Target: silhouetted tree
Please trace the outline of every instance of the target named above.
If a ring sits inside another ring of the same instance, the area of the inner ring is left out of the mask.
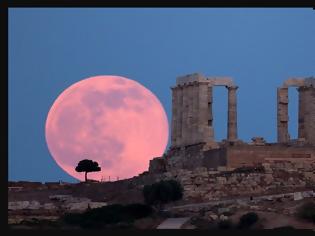
[[[75,169],[78,172],[85,172],[85,182],[87,182],[87,173],[92,172],[96,172],[101,171],[101,167],[97,166],[100,165],[96,162],[91,160],[85,159],[80,161]]]

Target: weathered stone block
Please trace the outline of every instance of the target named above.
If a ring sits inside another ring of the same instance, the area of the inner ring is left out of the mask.
[[[303,198],[303,196],[301,192],[295,192],[293,197],[294,201],[302,200]]]
[[[45,203],[44,205],[43,203],[43,208],[47,210],[53,210],[58,208],[52,203]]]

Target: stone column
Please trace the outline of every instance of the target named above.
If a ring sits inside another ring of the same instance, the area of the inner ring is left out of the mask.
[[[228,111],[227,138],[228,141],[233,141],[237,140],[237,102],[236,91],[238,87],[239,86],[229,86],[228,88],[227,86],[228,92]]]
[[[177,87],[173,87],[171,88],[172,92],[172,113],[171,134],[171,146],[177,146],[177,125],[178,119],[177,114],[178,116],[177,111],[178,103],[177,98],[178,100],[177,92],[178,94],[178,89]]]
[[[277,89],[277,138],[279,143],[285,143],[289,141],[290,140],[288,130],[288,119],[289,121],[288,112],[288,88],[282,87]]]
[[[201,121],[201,116],[202,110],[201,112],[200,98],[200,94],[201,90],[200,83],[198,82],[196,83],[195,92],[195,124],[196,122],[195,129],[195,139],[198,143],[203,141],[202,136],[202,131],[200,123]]]
[[[300,86],[302,87],[297,88],[298,92],[298,138],[306,138],[305,133],[305,102],[306,98],[305,97],[305,93],[306,89],[305,86]]]
[[[315,146],[315,88],[311,86],[307,86],[303,92],[305,93],[303,97],[304,109],[304,122],[305,130],[304,128],[306,142]]]
[[[198,121],[198,130],[200,137],[198,138],[202,141],[200,142],[205,142],[207,134],[206,133],[207,128],[208,112],[207,114],[208,108],[207,109],[208,95],[207,96],[208,89],[208,83],[204,82],[199,82],[199,101],[198,108],[199,106]]]
[[[192,85],[189,83],[186,88],[187,94],[187,117],[186,138],[186,145],[188,145],[192,144],[192,137],[191,139],[192,133],[192,119],[193,115],[192,106]]]
[[[191,133],[193,143],[197,143],[199,142],[198,137],[198,82],[194,82],[193,84],[192,99],[192,110],[193,114],[192,125],[192,135]]]
[[[182,134],[183,116],[183,90],[182,86],[177,86],[177,112],[176,110],[177,114],[176,133],[176,142],[177,146],[181,146],[182,144]]]
[[[188,120],[188,96],[187,85],[183,85],[182,90],[182,98],[183,96],[182,103],[182,133],[181,146],[185,146],[187,142],[187,135]]]
[[[212,86],[208,86],[208,93],[207,91],[208,97],[207,105],[208,121],[208,125],[209,127],[213,127],[213,114],[212,110],[213,98],[213,88]]]
[[[207,94],[208,98],[207,99],[207,112],[208,116],[207,123],[207,141],[213,141],[214,139],[213,119],[213,113],[212,109],[213,99],[213,87],[209,85],[208,84],[208,89]]]

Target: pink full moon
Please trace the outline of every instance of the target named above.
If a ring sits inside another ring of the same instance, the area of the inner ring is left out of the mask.
[[[151,159],[164,153],[168,140],[168,120],[163,107],[157,97],[149,90],[137,82],[120,76],[95,76],[80,81],[72,85],[62,92],[55,101],[49,111],[46,122],[45,131],[46,140],[50,153],[58,165],[67,173],[77,179],[84,180],[84,172],[75,172],[75,168],[80,160],[89,159],[98,162],[101,168],[100,172],[89,172],[87,178],[97,180],[106,179],[110,176],[112,180],[130,178],[147,170]]]

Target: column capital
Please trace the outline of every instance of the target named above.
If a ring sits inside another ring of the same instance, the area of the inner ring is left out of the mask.
[[[305,91],[310,89],[314,87],[303,85],[305,86],[300,86],[296,89],[299,91]]]
[[[277,90],[288,90],[290,88],[286,87],[282,86],[283,87],[278,87]]]
[[[238,89],[238,86],[233,86],[235,85],[231,86],[227,86],[225,87],[229,90],[234,90]]]
[[[198,81],[198,84],[204,84],[208,85],[211,84],[207,81]]]

